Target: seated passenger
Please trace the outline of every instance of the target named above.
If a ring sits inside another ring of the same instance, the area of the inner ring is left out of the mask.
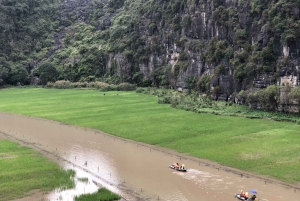
[[[252,195],[251,199],[254,201],[257,201],[257,199],[256,195]]]
[[[247,191],[245,194],[245,200],[247,200],[249,198],[248,193]]]
[[[181,170],[184,170],[185,169],[185,165],[183,163],[180,167]]]
[[[241,197],[245,197],[245,194],[243,190],[242,190],[240,194]]]

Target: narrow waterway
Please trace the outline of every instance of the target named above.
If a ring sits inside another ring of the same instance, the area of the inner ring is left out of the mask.
[[[99,185],[105,187],[122,196],[124,200],[168,200],[195,201],[236,200],[233,195],[242,189],[246,191],[250,189],[254,189],[258,191],[258,196],[260,200],[269,201],[276,201],[299,200],[300,190],[284,184],[275,182],[271,180],[258,175],[253,175],[245,173],[242,176],[239,171],[224,167],[217,164],[176,153],[174,151],[118,138],[98,131],[67,125],[52,121],[15,115],[0,113],[0,137],[13,140],[29,146],[56,160],[62,166],[68,169],[73,169],[77,172],[77,188],[65,191],[54,191],[44,197],[46,200],[73,200],[73,197],[82,193],[90,193],[96,191]],[[174,171],[167,166],[175,162],[184,163],[188,171],[185,173]],[[80,182],[78,178],[88,178],[88,182]]]

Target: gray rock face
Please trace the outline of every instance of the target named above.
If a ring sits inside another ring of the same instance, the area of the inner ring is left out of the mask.
[[[261,30],[258,35],[257,38],[258,47],[260,50],[267,45],[268,40],[269,42],[270,35],[268,33],[268,29],[267,25],[264,25],[261,29]]]
[[[276,84],[276,81],[273,74],[269,73],[270,74],[261,74],[254,78],[253,83],[253,87],[259,89],[268,87],[269,85]]]
[[[195,51],[190,50],[186,47],[178,47],[175,41],[163,36],[170,35],[176,38],[179,34],[166,27],[162,30],[157,22],[157,26],[160,42],[164,44],[166,52],[159,55],[149,55],[149,63],[139,63],[140,71],[146,77],[151,79],[151,72],[158,66],[153,60],[161,60],[166,58],[166,62],[173,66],[178,62],[174,62],[171,55],[175,53],[179,55],[183,52],[189,53],[189,64],[187,68],[181,69],[177,78],[175,87],[180,87],[187,88],[185,81],[188,77],[194,76],[199,77],[204,74],[212,76],[211,84],[210,82],[212,98],[218,100],[232,100],[232,94],[241,90],[245,90],[252,87],[258,89],[267,87],[273,84],[280,84],[281,81],[280,76],[294,75],[294,79],[299,80],[300,49],[300,45],[298,41],[292,43],[282,44],[279,39],[275,37],[271,34],[270,29],[267,24],[258,24],[251,15],[251,1],[245,1],[231,0],[227,0],[222,3],[225,8],[235,8],[237,11],[237,23],[236,27],[241,30],[246,30],[246,34],[247,40],[252,47],[256,46],[259,52],[268,46],[270,39],[274,40],[272,48],[273,53],[278,57],[276,64],[267,63],[264,67],[268,67],[270,71],[256,71],[255,75],[251,81],[244,81],[240,83],[234,78],[234,68],[231,63],[225,62],[220,64],[225,68],[224,72],[219,75],[214,74],[217,64],[203,59],[203,52],[205,51],[210,40],[215,37],[219,40],[226,40],[230,43],[238,39],[233,27],[227,24],[219,24],[214,21],[213,14],[216,10],[212,1],[207,1],[200,1],[199,5],[187,5],[183,12],[178,14],[182,19],[189,15],[191,24],[189,29],[182,28],[180,37],[184,38],[188,41],[192,40],[197,41],[202,41],[204,45],[200,50]],[[291,13],[295,19],[299,19],[300,8],[292,8]],[[149,36],[153,35],[142,27],[139,27],[141,34]],[[236,43],[233,47],[234,51],[238,50],[243,51]],[[298,82],[290,82],[294,85],[300,83]],[[286,60],[290,61],[287,64]]]
[[[222,1],[223,11],[214,16],[218,8],[214,3],[218,1],[206,0],[208,1],[189,1],[194,3],[184,5],[183,9],[174,15],[174,18],[179,16],[180,22],[185,18],[189,18],[190,22],[188,27],[181,26],[177,31],[169,24],[162,25],[162,14],[151,12],[147,15],[141,14],[139,23],[133,26],[137,34],[146,38],[146,46],[152,46],[148,44],[160,45],[164,50],[159,52],[153,51],[149,51],[143,55],[145,59],[141,60],[138,64],[134,64],[121,52],[109,52],[105,61],[106,73],[112,66],[116,68],[114,72],[124,81],[131,77],[134,68],[138,68],[145,78],[154,80],[152,71],[166,64],[170,64],[173,70],[178,61],[179,55],[183,53],[188,54],[187,66],[181,68],[177,77],[172,87],[178,87],[187,88],[186,80],[190,77],[200,77],[204,74],[208,75],[212,78],[210,83],[212,98],[216,100],[235,100],[232,94],[251,87],[258,89],[267,87],[272,84],[281,84],[281,77],[286,76],[292,76],[294,80],[289,82],[293,85],[299,85],[300,47],[300,41],[282,43],[280,39],[271,34],[269,25],[266,22],[256,23],[263,16],[255,16],[251,13],[251,1],[227,0]],[[63,47],[62,40],[69,25],[76,22],[94,23],[96,30],[111,30],[118,31],[118,26],[112,27],[113,18],[119,10],[111,10],[107,13],[103,12],[106,0],[61,0],[60,16],[62,24],[58,33],[53,34],[55,41],[55,47],[48,52],[48,58],[55,52]],[[264,62],[260,55],[255,64],[267,63],[262,66],[270,69],[269,71],[255,70],[253,78],[246,81],[237,80],[234,76],[237,68],[246,68],[247,61],[236,68],[233,63],[223,58],[222,61],[209,61],[204,53],[208,48],[210,42],[214,37],[218,41],[222,40],[227,41],[235,52],[243,52],[250,55],[252,50],[256,48],[261,52],[268,47],[269,41],[273,39],[273,43],[270,48],[278,59],[276,62]],[[231,13],[235,20],[218,22],[218,21],[227,10],[234,7],[234,13]],[[300,9],[296,7],[290,10],[290,15],[296,19],[300,19]],[[89,22],[89,13],[98,13],[98,25],[94,22]],[[244,50],[238,42],[239,37],[246,37],[242,39],[245,43],[249,43],[250,48]],[[187,44],[192,41],[202,43],[196,49],[189,48]],[[37,66],[45,60],[34,63],[28,64],[28,67]],[[221,73],[216,73],[217,66],[224,68]],[[242,36],[237,35],[237,29],[241,31]],[[180,46],[178,40],[184,40]],[[150,30],[150,24],[153,25]],[[152,40],[155,36],[156,40]]]

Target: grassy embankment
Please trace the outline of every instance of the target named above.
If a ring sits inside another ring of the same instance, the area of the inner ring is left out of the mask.
[[[43,192],[47,192],[53,190],[57,188],[65,189],[74,187],[74,182],[73,178],[75,174],[75,172],[71,170],[62,170],[57,163],[52,162],[45,158],[40,154],[28,148],[23,146],[23,147],[16,143],[10,142],[6,140],[0,140],[0,187],[0,201],[5,201],[26,196],[32,190],[40,189]]]
[[[269,121],[260,119],[252,119],[230,116],[226,116],[189,112],[172,108],[168,105],[157,104],[157,98],[151,95],[139,94],[135,92],[101,92],[90,90],[64,90],[33,88],[9,89],[0,91],[0,111],[39,117],[101,130],[111,134],[168,148],[197,157],[219,162],[220,164],[261,174],[269,175],[277,179],[291,183],[300,181],[300,126],[294,123]]]

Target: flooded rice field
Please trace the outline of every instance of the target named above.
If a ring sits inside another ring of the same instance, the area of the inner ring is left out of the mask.
[[[74,196],[86,193],[92,193],[102,186],[122,196],[122,200],[165,200],[194,201],[237,200],[233,195],[241,190],[254,189],[258,191],[258,199],[265,201],[276,201],[299,200],[300,190],[291,185],[275,181],[259,175],[255,175],[219,165],[218,164],[177,153],[171,150],[123,139],[94,130],[67,125],[52,121],[15,115],[0,113],[0,137],[16,141],[35,149],[57,162],[66,169],[72,169],[76,171],[76,188],[64,191],[56,190],[38,199],[51,200],[73,200]],[[180,172],[172,170],[169,165],[175,162],[184,163],[188,171]],[[82,181],[83,177],[87,180]]]

